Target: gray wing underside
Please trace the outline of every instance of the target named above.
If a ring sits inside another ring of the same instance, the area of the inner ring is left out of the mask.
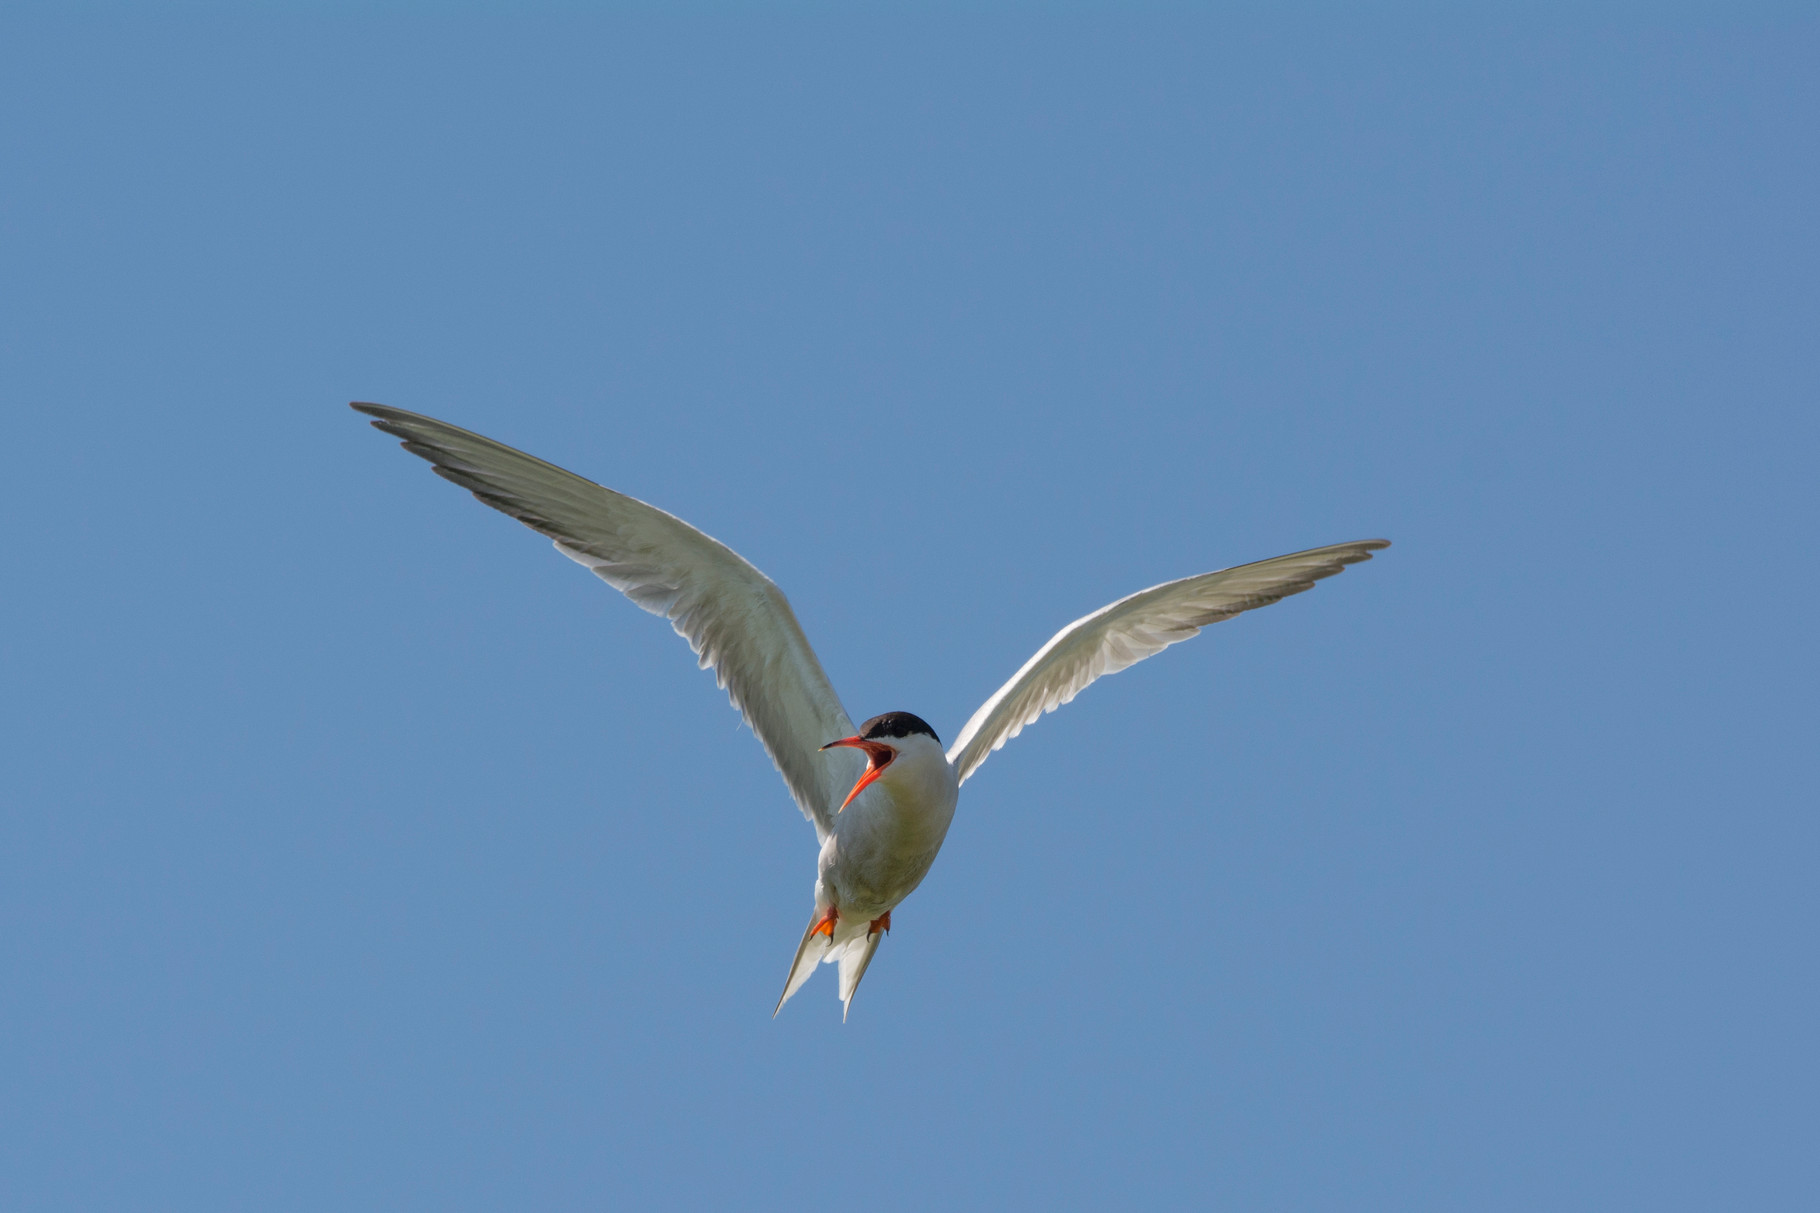
[[[374,418],[373,426],[402,440],[403,448],[429,461],[437,474],[472,492],[479,500],[552,539],[560,552],[580,563],[645,610],[667,618],[725,690],[765,748],[819,838],[825,837],[842,791],[859,776],[859,759],[845,750],[820,754],[819,746],[855,731],[781,590],[733,550],[668,513],[480,435],[419,414],[376,404],[355,402],[351,407]]]
[[[1049,641],[967,721],[947,755],[963,782],[988,756],[1044,714],[1066,704],[1094,680],[1119,671],[1195,635],[1203,627],[1296,594],[1389,546],[1386,540],[1367,540],[1328,546],[1165,583],[1123,598],[1066,626]]]

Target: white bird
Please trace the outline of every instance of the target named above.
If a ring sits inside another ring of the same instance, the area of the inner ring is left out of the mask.
[[[1065,626],[972,715],[945,754],[932,727],[910,712],[887,712],[854,727],[778,586],[727,546],[663,511],[485,437],[425,416],[374,403],[351,404],[450,481],[553,540],[558,551],[585,566],[645,610],[667,617],[724,689],[764,746],[816,833],[819,847],[813,910],[773,1016],[823,962],[838,963],[843,1018],[896,908],[923,881],[943,843],[962,784],[987,757],[1041,716],[1072,700],[1087,685],[1197,634],[1200,628],[1297,593],[1390,545],[1375,539],[1332,545],[1163,583],[1112,603]]]

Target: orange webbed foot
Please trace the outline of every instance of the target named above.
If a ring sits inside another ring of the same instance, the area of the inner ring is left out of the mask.
[[[884,915],[870,922],[868,930],[868,937],[881,931],[888,934],[891,927],[891,914],[888,910]]]
[[[809,933],[811,937],[818,934],[827,936],[832,941],[834,931],[839,919],[838,906],[830,905],[820,918],[810,929]]]

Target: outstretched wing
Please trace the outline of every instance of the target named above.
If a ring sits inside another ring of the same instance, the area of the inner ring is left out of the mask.
[[[700,667],[712,670],[767,751],[820,838],[826,836],[841,791],[858,777],[858,758],[843,751],[818,753],[820,745],[855,731],[781,590],[753,566],[724,545],[668,513],[474,433],[419,414],[358,401],[352,407],[375,418],[373,426],[402,440],[405,449],[429,461],[437,474],[471,491],[479,500],[553,539],[557,550],[580,563],[647,611],[666,617],[697,653]]]
[[[969,718],[947,755],[962,782],[992,753],[1042,715],[1067,703],[1095,679],[1121,670],[1199,633],[1200,628],[1311,588],[1317,580],[1340,573],[1346,565],[1370,559],[1372,552],[1390,546],[1386,540],[1365,540],[1319,548],[1161,584],[1112,603],[1062,629]]]

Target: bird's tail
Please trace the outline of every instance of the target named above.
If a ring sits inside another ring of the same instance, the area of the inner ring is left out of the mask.
[[[840,995],[843,1005],[843,1023],[846,1019],[854,995],[883,936],[881,931],[858,936],[837,946],[839,965]]]
[[[831,950],[830,938],[819,930],[821,923],[821,912],[819,908],[805,932],[794,957],[783,992],[774,1011],[774,1018],[784,1005],[812,975],[816,966]]]
[[[855,992],[877,948],[882,932],[869,932],[864,920],[854,925],[838,924],[832,933],[821,930],[823,910],[818,910],[805,932],[794,957],[784,990],[774,1011],[774,1016],[812,975],[818,963],[839,963],[840,996],[845,1019]]]

